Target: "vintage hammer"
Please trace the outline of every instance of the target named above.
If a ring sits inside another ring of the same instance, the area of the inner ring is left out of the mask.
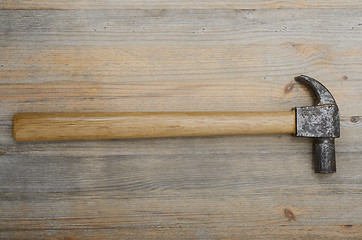
[[[37,141],[60,140],[99,139],[139,138],[194,136],[230,135],[253,134],[292,134],[298,137],[314,137],[313,150],[315,165],[315,173],[331,173],[336,172],[335,150],[334,139],[340,137],[340,124],[338,107],[331,93],[319,81],[303,75],[295,78],[295,80],[305,85],[312,91],[314,98],[314,105],[304,107],[295,107],[291,111],[259,112],[163,112],[109,113],[100,112],[94,113],[18,113],[13,116],[13,133],[16,141]]]

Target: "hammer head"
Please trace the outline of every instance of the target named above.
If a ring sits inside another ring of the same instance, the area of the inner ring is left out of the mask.
[[[338,138],[340,135],[340,130],[339,109],[333,97],[326,87],[316,80],[307,76],[302,75],[295,78],[295,80],[307,86],[312,91],[314,99],[314,103],[312,106],[300,107],[295,107],[296,121],[296,131],[295,136],[300,137],[310,137],[314,138],[313,149],[313,153],[315,165],[315,173],[331,173],[336,172],[336,168],[335,149],[334,138]]]

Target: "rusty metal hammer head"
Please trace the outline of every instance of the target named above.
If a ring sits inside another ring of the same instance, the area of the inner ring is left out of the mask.
[[[313,149],[313,153],[315,165],[315,173],[331,173],[336,172],[336,168],[335,149],[334,138],[338,138],[340,135],[340,130],[339,109],[333,97],[326,87],[316,80],[307,76],[302,75],[295,78],[295,80],[305,85],[312,91],[314,99],[314,103],[312,106],[300,107],[295,107],[296,121],[296,131],[295,136],[300,137],[310,137],[314,138]]]

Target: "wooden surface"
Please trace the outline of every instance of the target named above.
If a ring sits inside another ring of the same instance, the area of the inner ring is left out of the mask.
[[[39,141],[62,140],[82,140],[105,139],[144,138],[177,137],[190,137],[215,136],[275,134],[295,134],[296,128],[295,111],[254,112],[248,111],[244,112],[236,111],[229,112],[219,111],[217,112],[157,112],[105,113],[106,112],[89,113],[18,113],[14,115],[13,122],[13,136],[16,141]]]
[[[293,239],[362,239],[362,98],[362,10],[359,1],[143,1],[19,1],[4,0],[0,4],[0,105],[0,239]],[[227,111],[289,111],[292,107],[312,104],[311,96],[305,87],[294,83],[293,77],[302,74],[309,75],[324,83],[333,94],[340,108],[341,120],[341,138],[336,140],[337,174],[319,175],[313,172],[311,140],[284,135],[180,138],[121,140],[66,141],[34,143],[16,143],[12,136],[12,116],[18,112],[80,112]]]

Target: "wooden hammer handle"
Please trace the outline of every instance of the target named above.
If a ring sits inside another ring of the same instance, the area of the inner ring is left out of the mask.
[[[13,130],[15,141],[37,141],[60,140],[99,139],[140,138],[167,137],[192,136],[231,135],[250,134],[293,134],[295,131],[295,116],[294,111],[287,111],[283,112],[153,112],[131,113],[19,113],[13,116]]]

